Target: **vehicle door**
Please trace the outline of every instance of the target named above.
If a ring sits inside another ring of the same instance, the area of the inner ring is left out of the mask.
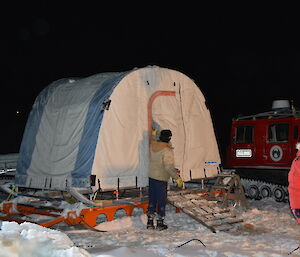
[[[236,166],[234,167],[245,166],[250,166],[254,164],[255,162],[255,145],[254,134],[255,124],[248,123],[237,123],[233,125],[231,137],[231,142],[230,153],[232,161],[232,164],[229,166]]]
[[[266,153],[265,164],[268,166],[284,167],[290,165],[291,153],[292,131],[292,127],[289,121],[273,121],[271,119],[268,123],[266,128],[267,132],[267,136],[265,152]]]

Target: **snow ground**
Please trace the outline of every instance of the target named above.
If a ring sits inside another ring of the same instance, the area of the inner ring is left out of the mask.
[[[237,208],[237,215],[245,220],[238,229],[228,232],[220,232],[214,233],[187,215],[181,212],[176,213],[173,206],[167,204],[167,211],[166,222],[169,226],[169,230],[161,231],[146,230],[145,226],[146,222],[146,216],[141,209],[135,209],[131,217],[126,216],[123,212],[118,212],[118,218],[110,222],[101,222],[97,228],[108,232],[96,232],[78,226],[74,227],[61,223],[49,229],[30,223],[19,224],[12,222],[2,222],[0,233],[0,257],[12,257],[16,256],[25,257],[34,256],[61,257],[80,257],[84,256],[103,257],[112,257],[117,256],[128,257],[140,256],[149,257],[156,256],[177,257],[210,256],[219,257],[223,256],[234,257],[250,256],[261,257],[300,256],[300,250],[296,250],[291,255],[287,254],[299,246],[300,228],[292,216],[287,203],[280,203],[270,198],[257,201],[248,199],[249,209],[245,211]]]

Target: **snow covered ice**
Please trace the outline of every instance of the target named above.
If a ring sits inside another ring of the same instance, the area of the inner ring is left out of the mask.
[[[3,222],[2,227],[0,233],[0,257],[11,257],[20,256],[24,257],[41,256],[55,256],[59,257],[84,256],[90,256],[85,250],[74,246],[73,242],[70,239],[67,235],[59,231],[54,230],[50,229],[31,223],[26,222],[19,225],[15,222]]]
[[[291,255],[287,254],[299,246],[299,231],[300,227],[292,216],[287,203],[277,202],[272,199],[264,199],[259,201],[248,200],[249,208],[246,212],[238,208],[238,214],[244,221],[236,231],[213,233],[201,224],[182,212],[176,213],[174,207],[167,205],[166,219],[169,229],[164,231],[154,231],[145,229],[146,216],[141,209],[135,209],[131,217],[126,216],[122,211],[118,212],[118,218],[112,221],[100,223],[97,228],[108,232],[97,232],[80,227],[74,227],[61,223],[51,228],[45,228],[28,222],[20,224],[13,222],[2,222],[0,233],[0,257],[12,257],[16,256],[25,257],[39,256],[56,257],[76,257],[89,256],[98,257],[102,256],[111,257],[117,256],[130,257],[140,256],[149,257],[155,256],[178,257],[209,256],[218,256],[239,257],[244,256],[267,257],[290,256],[300,256],[300,250],[296,250]]]

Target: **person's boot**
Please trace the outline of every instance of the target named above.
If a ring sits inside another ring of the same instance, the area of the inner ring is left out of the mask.
[[[153,215],[149,214],[151,215],[147,215],[148,218],[147,223],[147,229],[155,229],[154,224],[154,219]]]
[[[159,217],[157,220],[157,224],[156,229],[159,230],[164,230],[168,228],[169,227],[165,224],[164,223],[164,218],[163,217]]]

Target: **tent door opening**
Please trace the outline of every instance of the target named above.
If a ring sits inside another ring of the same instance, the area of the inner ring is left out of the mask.
[[[183,115],[182,104],[181,100],[180,95],[176,95],[176,91],[155,91],[150,98],[148,104],[148,125],[149,141],[152,134],[152,130],[153,128],[159,131],[163,129],[170,129],[172,132],[172,137],[171,142],[174,148],[175,167],[179,169],[179,170],[183,170],[184,163],[185,157],[185,150],[186,136]]]

